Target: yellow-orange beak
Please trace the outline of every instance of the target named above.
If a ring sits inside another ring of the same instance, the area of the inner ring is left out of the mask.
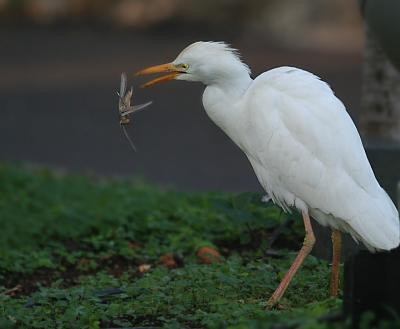
[[[159,77],[148,82],[140,86],[143,88],[151,87],[152,86],[175,79],[177,76],[184,72],[171,63],[166,63],[168,64],[163,64],[150,67],[142,70],[135,73],[136,76],[139,76],[160,73],[169,73],[169,74]]]

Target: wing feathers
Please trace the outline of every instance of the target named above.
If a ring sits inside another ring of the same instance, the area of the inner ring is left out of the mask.
[[[391,200],[378,184],[367,158],[358,132],[340,100],[336,98],[329,86],[310,73],[298,69],[285,67],[272,70],[263,74],[255,80],[246,95],[249,125],[243,147],[261,183],[268,193],[274,196],[278,203],[286,205],[306,204],[316,219],[326,224],[344,229],[363,242],[370,248],[388,250],[398,246],[400,237],[399,215]]]

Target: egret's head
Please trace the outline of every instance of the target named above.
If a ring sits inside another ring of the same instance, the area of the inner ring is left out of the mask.
[[[179,54],[175,60],[169,63],[150,67],[136,73],[136,75],[144,75],[158,73],[169,73],[143,85],[143,87],[147,87],[174,79],[178,80],[195,81],[199,81],[207,85],[211,85],[220,81],[228,81],[244,75],[249,76],[250,70],[248,66],[241,62],[238,52],[223,42],[196,42],[187,47]]]

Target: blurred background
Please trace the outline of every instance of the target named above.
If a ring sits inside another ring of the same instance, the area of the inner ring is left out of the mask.
[[[144,81],[133,77],[133,72],[144,67],[172,60],[188,44],[201,40],[225,41],[238,48],[253,71],[253,77],[266,70],[283,65],[297,66],[313,72],[329,83],[357,122],[360,101],[362,54],[364,32],[357,1],[339,0],[267,0],[72,0],[0,0],[0,73],[0,161],[5,162],[44,165],[71,171],[116,176],[139,176],[157,184],[192,190],[227,190],[238,191],[261,190],[246,157],[206,116],[201,103],[203,85],[191,83],[174,82],[147,90],[137,88]],[[122,71],[127,72],[135,93],[132,101],[136,104],[151,100],[155,101],[151,107],[134,116],[132,125],[128,128],[139,152],[134,153],[121,132],[117,112],[119,80]]]

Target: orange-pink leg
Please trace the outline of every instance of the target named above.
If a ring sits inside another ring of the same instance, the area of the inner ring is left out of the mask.
[[[270,308],[276,305],[284,294],[288,286],[295,274],[302,264],[304,260],[311,251],[315,243],[315,237],[313,232],[309,215],[304,212],[302,213],[305,229],[305,237],[302,248],[300,250],[295,260],[288,271],[278,287],[268,301],[266,305]]]
[[[339,284],[340,263],[341,249],[341,232],[338,230],[332,230],[332,251],[333,249],[332,258],[332,267],[331,271],[330,290],[330,296],[335,298],[338,296]]]

